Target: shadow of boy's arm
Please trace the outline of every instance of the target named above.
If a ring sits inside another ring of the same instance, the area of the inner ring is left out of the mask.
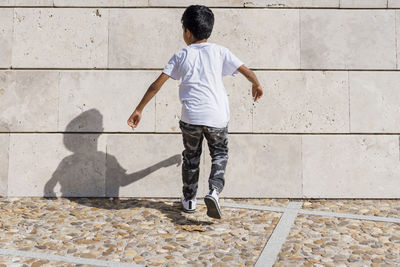
[[[54,189],[58,181],[58,177],[57,173],[59,172],[55,171],[52,176],[50,180],[45,184],[44,189],[43,195],[45,198],[49,198],[56,197],[56,195],[54,191]]]
[[[181,163],[182,159],[180,154],[177,154],[158,163],[145,169],[127,175],[120,180],[121,182],[121,186],[125,186],[129,184],[139,180],[156,171],[161,168],[166,167],[168,167],[174,165],[179,166]]]

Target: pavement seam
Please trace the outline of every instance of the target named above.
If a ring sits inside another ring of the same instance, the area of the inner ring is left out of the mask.
[[[335,217],[347,218],[361,220],[381,221],[384,222],[400,223],[400,218],[391,217],[375,216],[362,215],[358,214],[350,213],[344,213],[324,211],[312,210],[304,209],[299,207],[299,213],[303,214],[312,215]],[[283,212],[291,208],[285,207],[286,208],[280,207],[263,206],[251,205],[246,205],[235,203],[220,203],[220,206],[234,208],[248,209],[279,212]],[[202,205],[204,202],[198,199],[198,204]]]
[[[400,223],[400,218],[389,217],[375,216],[362,215],[350,213],[327,212],[323,211],[317,211],[311,210],[301,209],[300,208],[299,213],[303,214],[312,215],[326,216],[333,217],[347,218],[352,219],[365,220],[380,221],[385,222]]]
[[[4,249],[0,249],[0,255],[16,256],[29,258],[42,259],[53,261],[67,262],[79,264],[86,264],[98,266],[122,267],[140,267],[144,266],[130,263],[126,263],[113,261],[108,261],[86,258],[81,258],[77,257],[65,256],[50,254],[41,253],[35,252],[31,252],[16,250]]]
[[[289,202],[286,208],[279,221],[275,227],[267,242],[256,263],[255,267],[266,267],[273,266],[280,251],[283,244],[285,243],[286,239],[290,232],[292,226],[293,226],[298,213],[302,206],[303,202],[301,201],[295,201],[293,202]]]

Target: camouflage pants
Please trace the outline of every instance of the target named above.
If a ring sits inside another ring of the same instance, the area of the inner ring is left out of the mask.
[[[219,194],[222,190],[225,182],[224,175],[228,158],[228,127],[218,128],[199,125],[193,125],[180,121],[180,128],[182,132],[184,148],[185,148],[182,154],[183,158],[182,169],[183,193],[186,199],[190,199],[196,196],[198,186],[200,158],[202,151],[203,136],[207,140],[211,158],[212,158],[212,164],[209,179],[209,189],[215,188]]]

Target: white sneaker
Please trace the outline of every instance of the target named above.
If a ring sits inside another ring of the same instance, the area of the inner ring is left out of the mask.
[[[184,196],[182,194],[181,201],[183,206],[183,210],[188,213],[193,213],[195,211],[196,207],[196,201],[197,203],[196,197],[192,198],[194,199],[186,200]]]
[[[221,219],[221,210],[220,210],[218,193],[216,189],[211,189],[208,194],[204,197],[204,201],[207,207],[207,215],[210,217],[218,219]]]

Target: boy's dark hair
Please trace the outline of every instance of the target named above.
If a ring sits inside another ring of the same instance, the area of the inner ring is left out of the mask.
[[[201,5],[191,5],[187,7],[182,16],[181,21],[185,29],[189,29],[194,36],[197,40],[207,39],[211,34],[213,28],[214,22],[214,15],[212,11],[208,7]]]

